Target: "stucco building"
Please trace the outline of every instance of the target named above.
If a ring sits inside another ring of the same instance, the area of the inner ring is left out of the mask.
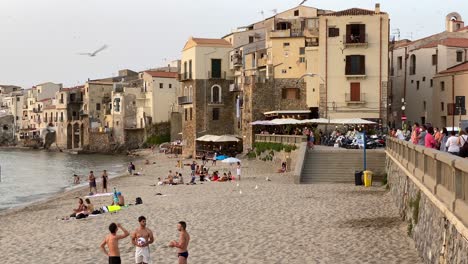
[[[414,41],[405,40],[396,42],[390,46],[390,80],[389,101],[388,105],[389,111],[389,122],[391,126],[401,127],[403,119],[409,123],[419,122],[420,123],[433,123],[442,124],[447,122],[440,119],[441,115],[433,111],[433,107],[436,107],[437,102],[433,101],[437,92],[435,89],[436,84],[434,79],[437,74],[446,70],[467,60],[468,36],[468,28],[464,27],[464,23],[460,14],[454,12],[449,14],[445,17],[446,31]]]
[[[348,118],[359,117],[379,122],[386,119],[386,109],[388,73],[389,15],[380,11],[380,5],[376,4],[375,10],[368,10],[356,8],[320,15],[319,64],[319,71],[323,82],[320,86],[320,116],[328,118]]]

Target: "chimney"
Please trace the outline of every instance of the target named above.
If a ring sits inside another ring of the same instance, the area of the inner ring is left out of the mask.
[[[375,6],[375,14],[380,14],[380,3],[376,3]]]

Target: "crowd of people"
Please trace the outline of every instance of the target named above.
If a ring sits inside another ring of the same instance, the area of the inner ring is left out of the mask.
[[[411,130],[395,129],[390,130],[390,136],[401,140],[405,140],[411,142],[416,145],[419,145],[449,153],[464,158],[468,158],[468,128],[466,128],[457,132],[453,130],[449,132],[446,128],[439,129],[438,127],[433,127],[422,124],[415,123]]]

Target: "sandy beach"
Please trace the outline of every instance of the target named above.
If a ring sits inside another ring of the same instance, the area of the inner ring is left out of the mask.
[[[46,202],[21,209],[4,212],[0,215],[0,263],[107,263],[107,258],[98,247],[107,233],[110,222],[119,222],[131,232],[138,226],[137,218],[143,214],[147,219],[147,227],[153,230],[156,240],[151,249],[153,263],[177,263],[176,250],[167,247],[168,242],[177,238],[176,223],[182,220],[188,223],[187,229],[192,238],[189,247],[189,263],[361,263],[421,263],[411,239],[406,234],[406,224],[401,220],[389,194],[381,187],[364,188],[343,184],[295,185],[291,173],[279,174],[280,162],[242,161],[242,180],[238,187],[236,182],[210,182],[194,185],[154,186],[158,177],[165,178],[169,170],[180,171],[176,166],[176,159],[167,158],[164,154],[152,154],[146,150],[139,153],[146,155],[152,164],[144,166],[141,161],[136,164],[141,176],[125,176],[110,180],[110,191],[114,186],[125,195],[126,203],[134,203],[136,197],[142,197],[143,204],[126,208],[114,214],[109,213],[81,220],[62,221],[56,219],[70,214],[77,205],[77,196],[83,197],[88,192],[87,188],[68,192]],[[120,242],[122,263],[134,263],[134,249],[128,237]],[[219,162],[209,170],[222,172],[230,169],[235,175],[235,167]],[[111,197],[92,198],[95,207],[111,203]],[[189,169],[187,165],[182,171],[185,181],[189,180]],[[265,181],[266,176],[272,181]]]

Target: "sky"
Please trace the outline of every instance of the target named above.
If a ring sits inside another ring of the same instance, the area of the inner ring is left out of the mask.
[[[302,0],[122,0],[0,0],[0,84],[11,84],[29,88],[34,85],[50,81],[69,87],[85,83],[88,78],[93,79],[115,76],[120,69],[129,69],[139,71],[165,65],[169,62],[180,58],[182,49],[189,36],[208,38],[220,38],[238,27],[251,24],[273,15],[274,8],[280,12],[297,6]],[[337,11],[355,7],[373,10],[376,2],[380,2],[382,11],[390,14],[392,32],[400,31],[401,38],[417,39],[440,32],[445,30],[445,16],[451,12],[458,12],[468,24],[468,0],[427,0],[421,1],[411,0],[382,0],[378,1],[360,0],[308,0],[305,5],[324,9]],[[94,57],[78,55],[78,53],[92,52],[104,45],[109,46]]]

